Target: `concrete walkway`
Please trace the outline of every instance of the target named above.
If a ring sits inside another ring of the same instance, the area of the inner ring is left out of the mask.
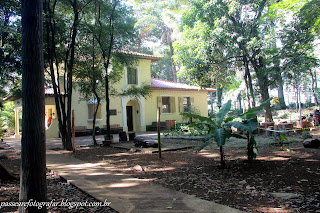
[[[192,213],[196,212],[211,213],[239,213],[242,211],[204,200],[173,190],[161,186],[150,182],[146,179],[139,179],[120,173],[109,172],[98,164],[87,163],[70,156],[61,154],[60,152],[47,150],[47,167],[60,175],[71,183],[92,196],[103,202],[107,199],[111,203],[110,207],[121,213],[128,212],[145,213],[156,212]]]
[[[53,171],[74,185],[102,202],[106,200],[111,203],[110,207],[121,213],[144,213],[159,212],[163,213],[170,212],[192,213],[196,212],[211,213],[240,213],[242,211],[212,202],[204,200],[173,190],[163,187],[160,185],[152,183],[147,179],[138,179],[126,174],[112,172],[105,169],[98,164],[84,162],[71,156],[62,153],[66,151],[55,151],[47,149],[47,168]],[[19,140],[6,140],[7,144],[19,150]],[[54,147],[57,141],[52,141],[50,147]]]

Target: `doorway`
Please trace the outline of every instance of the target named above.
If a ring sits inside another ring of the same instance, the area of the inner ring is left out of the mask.
[[[126,106],[127,116],[127,121],[128,131],[133,131],[133,107],[131,106]]]

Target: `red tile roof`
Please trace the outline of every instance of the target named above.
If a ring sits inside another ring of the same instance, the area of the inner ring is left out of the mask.
[[[160,79],[151,78],[151,84],[150,89],[157,90],[155,89],[162,90],[192,90],[194,91],[205,90],[209,92],[210,91],[215,91],[215,89],[211,88],[202,88],[195,86],[191,86],[186,84],[169,81]]]
[[[121,50],[117,50],[114,52],[122,53],[130,55],[137,56],[140,58],[147,59],[151,60],[151,62],[155,62],[164,58],[161,56],[156,56],[142,53],[131,51]]]
[[[45,95],[49,96],[53,96],[54,95],[54,91],[53,88],[45,88]],[[10,96],[9,96],[3,100],[8,101],[14,101],[18,99],[20,99],[20,98],[12,96],[11,94]]]

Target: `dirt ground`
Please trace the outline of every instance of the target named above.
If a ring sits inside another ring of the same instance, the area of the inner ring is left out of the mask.
[[[125,150],[108,147],[94,147],[90,146],[78,148],[76,153],[68,153],[86,162],[99,162],[104,167],[112,171],[124,172],[138,178],[148,178],[161,185],[204,199],[212,201],[249,212],[320,212],[320,149],[307,149],[302,146],[300,134],[287,137],[291,140],[298,140],[298,143],[291,143],[284,148],[274,145],[275,140],[271,137],[260,136],[256,137],[259,151],[257,160],[253,164],[246,163],[246,141],[238,139],[230,140],[225,146],[227,168],[221,170],[219,166],[220,162],[219,150],[215,144],[199,152],[194,149],[166,152],[162,153],[162,160],[157,153],[130,152]],[[95,200],[73,186],[66,183],[52,173],[48,172],[48,199],[60,200],[66,198],[73,201]],[[0,201],[18,201],[19,181],[0,183]],[[17,175],[19,174],[20,154],[12,150],[0,149],[0,154],[7,154],[9,159],[0,160],[4,164]],[[48,212],[113,212],[108,208],[71,209],[52,209]],[[15,212],[17,209],[0,209],[0,212]],[[165,143],[181,143],[181,141],[166,139]],[[279,198],[270,193],[281,193],[287,197]],[[320,133],[315,133],[314,137],[319,137]]]
[[[81,147],[73,156],[82,160],[90,162],[98,162],[109,170],[124,172],[138,178],[148,178],[159,184],[197,197],[233,207],[248,212],[320,212],[320,149],[305,149],[301,142],[292,143],[283,148],[272,144],[275,140],[271,137],[257,136],[259,152],[257,160],[251,164],[246,162],[246,143],[242,140],[230,141],[225,147],[227,169],[220,169],[219,149],[214,145],[197,153],[194,149],[161,153],[164,158],[160,159],[157,153],[130,152],[114,148],[100,147]],[[270,193],[280,193],[286,198],[278,198]],[[288,138],[301,140],[297,135]],[[166,142],[174,143],[174,140],[167,140]]]
[[[60,202],[64,200],[64,202],[86,202],[84,201],[93,202],[98,202],[96,199],[81,191],[76,187],[68,183],[52,172],[48,171],[47,174],[47,186],[48,190],[47,197],[48,201]],[[14,150],[9,148],[5,143],[0,142],[0,154],[4,154],[9,158],[5,159],[0,159],[0,162],[13,173],[17,177],[19,177],[20,169],[20,153]],[[19,201],[19,192],[20,188],[19,184],[19,180],[15,181],[0,182],[0,202],[15,202]],[[108,207],[85,207],[73,208],[71,209],[67,207],[55,207],[48,209],[48,212],[55,213],[70,212],[74,213],[79,212],[106,212],[108,213],[117,212],[112,209]],[[15,207],[0,207],[0,212],[18,212],[18,209]]]

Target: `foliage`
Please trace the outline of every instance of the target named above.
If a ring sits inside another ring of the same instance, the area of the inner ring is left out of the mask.
[[[13,102],[7,102],[4,104],[4,108],[0,111],[0,121],[1,125],[0,129],[1,129],[7,132],[8,133],[14,132],[15,128],[15,121],[14,106]]]
[[[205,127],[201,126],[197,127],[190,124],[176,124],[176,128],[175,129],[162,131],[162,133],[166,136],[175,136],[179,137],[182,136],[204,136],[207,134],[207,130]]]
[[[140,87],[134,86],[127,89],[123,91],[118,95],[121,96],[127,96],[132,97],[138,99],[139,97],[143,97],[146,98],[150,97],[151,93],[150,88],[149,90],[150,85],[146,82],[143,82]]]
[[[282,119],[288,119],[289,115],[287,114],[283,114],[279,117]]]
[[[179,28],[178,28],[181,12],[185,10],[186,1],[145,0],[144,1],[138,0],[134,0],[134,7],[135,16],[137,19],[136,27],[139,31],[139,37],[141,40],[142,47],[149,47],[149,50],[155,54],[160,54],[165,57],[161,60],[152,64],[151,69],[152,77],[164,79],[177,82],[177,71],[179,68],[172,58],[175,52],[175,50],[172,44],[179,36]],[[140,47],[138,51],[142,51]]]
[[[187,106],[183,108],[184,112],[190,113],[198,115],[200,115],[200,112],[198,108],[192,105],[188,105],[190,106]],[[182,118],[183,122],[193,123],[192,122],[192,118],[185,116],[182,113]]]
[[[203,1],[193,1],[191,10],[185,13],[182,23],[181,29],[183,29],[181,41],[175,43],[177,52],[175,59],[184,66],[184,70],[181,71],[194,82],[202,86],[214,81],[216,87],[219,88],[232,82],[232,77],[236,71],[243,71],[247,90],[247,96],[252,98],[251,106],[255,106],[255,98],[250,71],[254,70],[262,101],[269,100],[269,93],[268,91],[270,70],[275,70],[276,64],[274,58],[269,56],[275,56],[277,52],[275,47],[276,40],[271,33],[267,34],[275,26],[274,22],[263,17],[263,15],[268,8],[274,1],[258,1],[254,0],[246,1],[224,1],[220,0],[216,1],[205,0]],[[266,117],[267,122],[272,120],[272,116],[268,103],[265,107]]]
[[[21,22],[20,1],[14,0],[7,0],[0,2],[0,61],[0,108],[3,103],[2,99],[8,95],[8,89],[14,88],[16,92],[19,87],[19,91],[14,93],[15,96],[21,97],[21,90],[18,85],[21,83],[21,29]]]
[[[233,76],[234,72],[233,66],[230,66],[230,69],[227,69],[227,64],[224,62],[225,58],[221,52],[219,52],[219,46],[212,46],[212,40],[214,40],[214,32],[211,25],[210,27],[208,23],[199,22],[195,22],[194,26],[188,26],[186,25],[183,27],[182,38],[181,40],[174,43],[174,46],[176,50],[176,54],[174,57],[175,61],[183,66],[179,73],[180,77],[187,79],[190,83],[198,85],[204,87],[210,87],[213,83],[214,79],[218,79],[220,80],[215,82],[216,86],[220,88],[223,85],[228,84],[231,76]],[[228,73],[226,76],[226,72]]]
[[[231,100],[224,104],[216,115],[216,119],[213,119],[206,117],[189,113],[181,113],[185,116],[195,118],[193,119],[198,120],[190,126],[204,126],[208,129],[208,133],[204,139],[204,144],[198,149],[200,150],[209,145],[212,139],[215,141],[220,148],[221,160],[221,164],[222,168],[225,164],[223,158],[223,148],[222,148],[226,141],[229,137],[246,138],[240,135],[232,132],[230,128],[232,127],[236,128],[240,131],[246,131],[247,133],[246,137],[248,144],[247,151],[248,157],[248,161],[251,161],[255,159],[257,155],[257,151],[256,142],[252,132],[257,129],[258,125],[256,117],[256,113],[265,107],[269,103],[272,98],[270,98],[259,106],[250,109],[246,112],[242,114],[237,116],[237,117],[242,119],[242,122],[234,121],[235,116],[226,117],[231,108]]]

